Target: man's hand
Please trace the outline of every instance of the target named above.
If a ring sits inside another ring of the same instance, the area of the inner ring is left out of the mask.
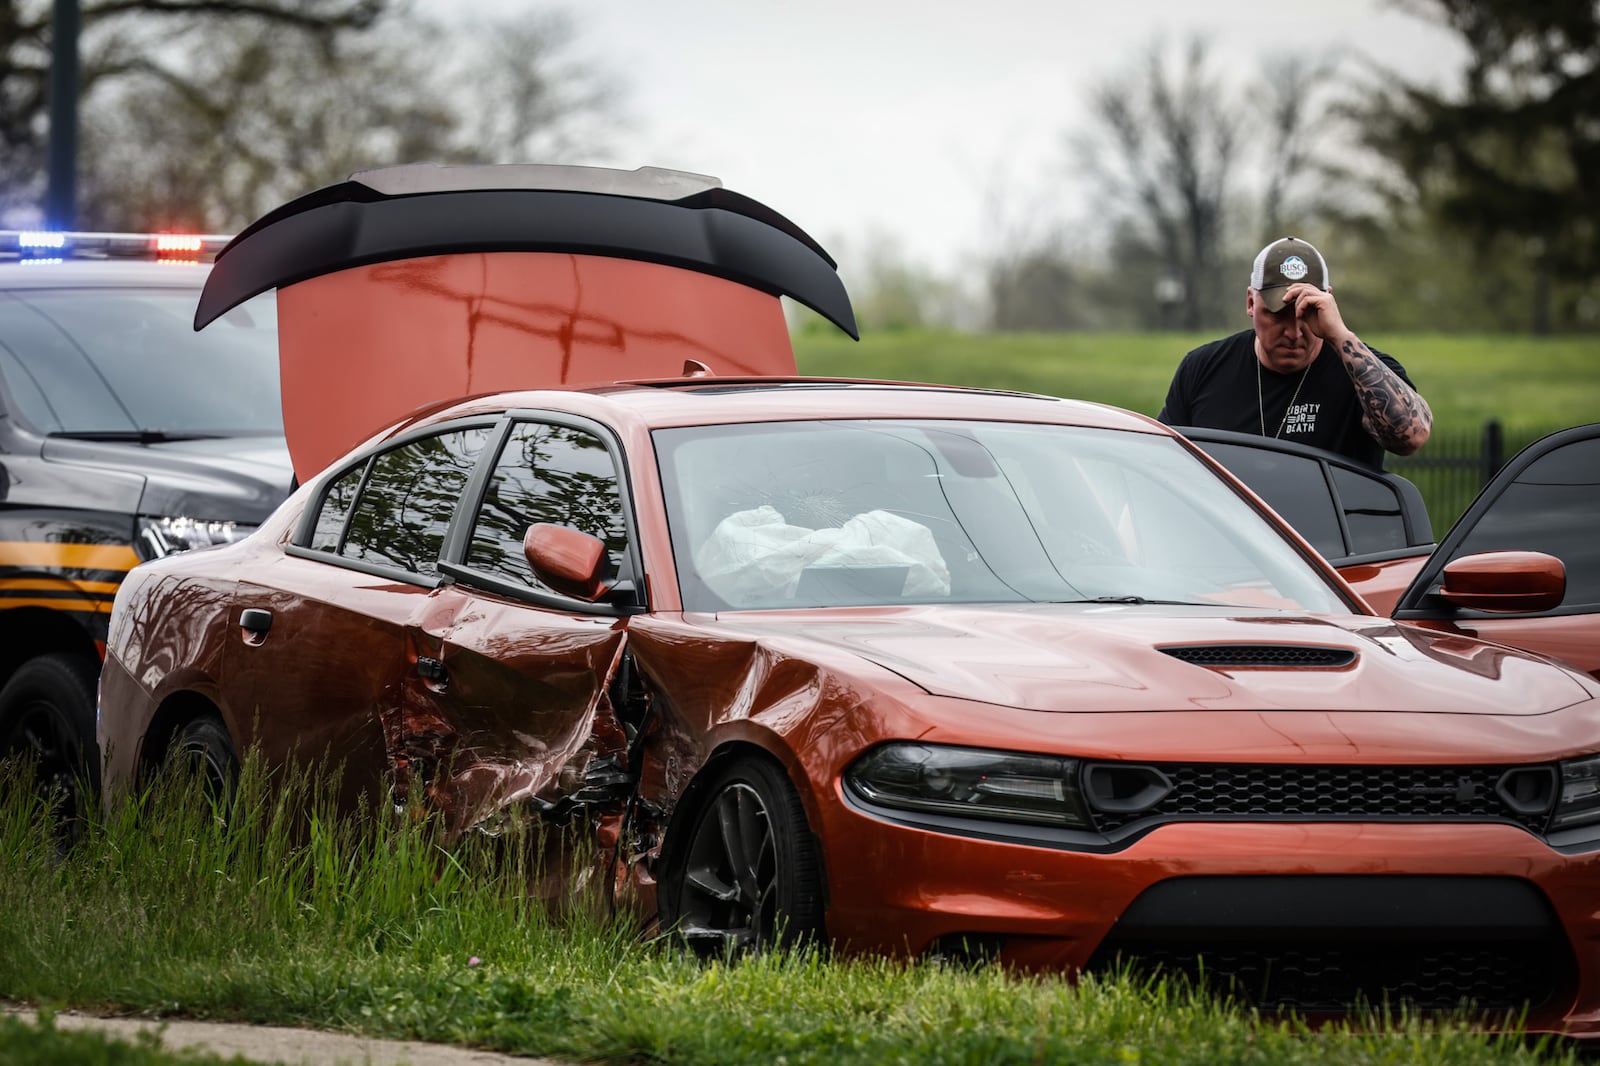
[[[1285,290],[1285,311],[1292,305],[1297,322],[1338,354],[1356,390],[1364,429],[1385,449],[1400,455],[1411,455],[1426,442],[1431,432],[1432,414],[1426,401],[1378,358],[1345,324],[1332,294],[1308,283],[1296,283]]]
[[[1284,293],[1286,307],[1292,306],[1297,319],[1309,332],[1325,341],[1337,343],[1350,331],[1344,323],[1333,294],[1308,283],[1301,282],[1290,286]]]

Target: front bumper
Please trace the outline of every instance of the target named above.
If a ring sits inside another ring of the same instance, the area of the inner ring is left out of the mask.
[[[845,950],[909,956],[960,953],[963,947],[1029,969],[1075,971],[1186,956],[1240,969],[1237,991],[1265,1008],[1327,1013],[1326,996],[1354,988],[1369,1007],[1402,999],[1433,1009],[1466,998],[1487,1017],[1522,1007],[1496,1001],[1527,996],[1526,1031],[1600,1037],[1600,852],[1562,854],[1516,826],[1491,824],[1277,822],[1179,823],[1161,826],[1116,852],[1094,853],[966,837],[891,822],[859,808],[838,791],[819,813],[830,889],[828,933]],[[1298,989],[1281,977],[1269,988],[1261,970],[1275,965],[1321,975]],[[1417,959],[1419,967],[1397,974],[1388,960]]]

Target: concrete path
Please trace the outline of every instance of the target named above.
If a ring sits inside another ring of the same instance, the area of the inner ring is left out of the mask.
[[[447,1045],[368,1038],[315,1030],[176,1019],[103,1018],[71,1012],[58,1012],[53,1019],[59,1029],[95,1029],[123,1041],[134,1041],[142,1031],[155,1031],[166,1050],[193,1049],[228,1057],[237,1055],[257,1063],[291,1066],[564,1066],[554,1060],[514,1056]],[[30,1008],[5,1007],[4,1012],[33,1021],[37,1014]]]

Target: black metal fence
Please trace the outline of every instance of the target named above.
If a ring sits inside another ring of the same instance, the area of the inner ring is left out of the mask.
[[[1435,538],[1442,537],[1483,487],[1505,463],[1525,446],[1563,426],[1522,426],[1507,428],[1498,419],[1489,419],[1477,430],[1442,431],[1436,428],[1419,454],[1407,457],[1387,456],[1386,469],[1404,476],[1418,486],[1426,502]]]

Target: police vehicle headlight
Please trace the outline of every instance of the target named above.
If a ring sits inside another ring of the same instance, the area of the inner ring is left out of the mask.
[[[233,543],[253,533],[257,526],[227,521],[208,521],[179,516],[140,516],[133,546],[143,561],[148,561],[178,552]]]

